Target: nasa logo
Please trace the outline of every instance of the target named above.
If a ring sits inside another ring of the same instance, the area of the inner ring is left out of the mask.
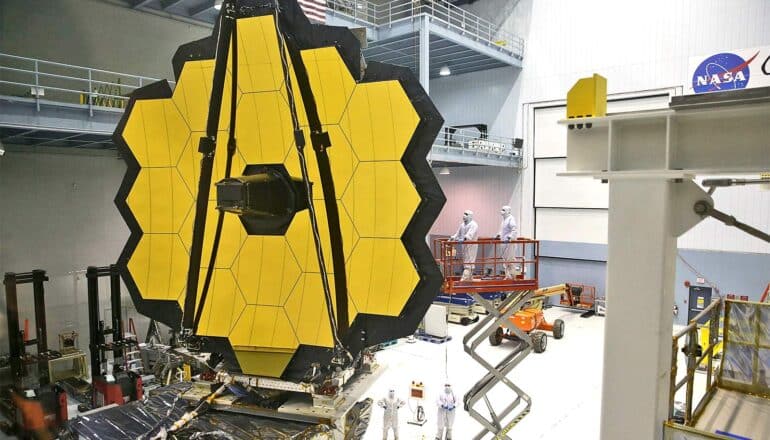
[[[758,53],[748,60],[744,60],[742,57],[732,53],[720,53],[707,58],[698,66],[693,75],[692,84],[695,93],[704,93],[708,92],[741,89],[746,87],[750,78],[750,70],[749,65],[756,57]]]

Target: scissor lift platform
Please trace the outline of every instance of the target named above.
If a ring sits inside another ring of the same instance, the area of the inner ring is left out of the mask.
[[[524,332],[511,322],[510,317],[537,295],[538,284],[539,244],[538,240],[520,239],[509,242],[492,239],[460,242],[437,238],[433,244],[434,255],[444,275],[443,295],[468,295],[488,313],[463,339],[464,350],[488,371],[464,396],[464,409],[484,427],[473,439],[478,440],[491,433],[498,439],[511,439],[506,434],[529,413],[532,399],[506,376],[533,350],[531,340]],[[501,360],[494,365],[478,353],[479,345],[488,343],[490,335],[496,333],[500,327],[506,327],[520,342]],[[494,408],[487,394],[499,385],[507,387],[514,399],[504,408]],[[471,279],[463,280],[460,274],[464,270],[463,251],[473,245],[478,245],[479,257],[474,260]],[[494,303],[484,298],[481,293],[508,292],[504,300]],[[477,407],[482,400],[487,411]]]

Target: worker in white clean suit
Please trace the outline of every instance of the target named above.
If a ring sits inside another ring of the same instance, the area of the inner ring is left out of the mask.
[[[383,408],[383,440],[387,440],[388,436],[388,431],[392,429],[394,435],[394,439],[398,440],[398,429],[399,425],[398,420],[398,410],[405,405],[405,401],[395,396],[395,390],[391,389],[388,393],[388,396],[383,398],[378,401],[378,406]]]
[[[515,245],[510,242],[515,240],[518,235],[517,224],[511,212],[511,207],[507,205],[501,207],[500,213],[502,217],[499,231],[496,238],[505,242],[501,247],[501,258],[503,262],[505,275],[505,279],[513,279],[516,271],[513,261],[515,257]]]
[[[467,210],[463,214],[462,221],[456,233],[450,237],[451,240],[460,242],[471,241],[475,241],[477,238],[478,225],[473,218],[474,214],[473,211]],[[474,270],[478,247],[478,244],[464,244],[461,246],[463,262],[463,271],[461,281],[470,281]]]
[[[444,390],[440,395],[437,402],[438,406],[438,412],[437,416],[438,430],[436,436],[436,440],[452,440],[452,428],[454,421],[457,403],[457,399],[450,384],[445,384]],[[444,438],[444,431],[446,431],[446,434]]]

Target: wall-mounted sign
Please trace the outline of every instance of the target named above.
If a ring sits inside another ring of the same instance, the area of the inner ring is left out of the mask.
[[[690,94],[697,94],[766,86],[770,86],[770,46],[715,53],[701,56],[691,57],[689,64],[689,84],[686,88],[685,93]]]

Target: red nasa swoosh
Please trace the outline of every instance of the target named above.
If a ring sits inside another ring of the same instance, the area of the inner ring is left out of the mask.
[[[739,71],[747,67],[759,54],[759,52],[756,53],[756,54],[746,61],[730,70],[727,72],[734,74]],[[712,91],[720,89],[718,85],[717,84],[713,84],[711,90],[708,91]]]

